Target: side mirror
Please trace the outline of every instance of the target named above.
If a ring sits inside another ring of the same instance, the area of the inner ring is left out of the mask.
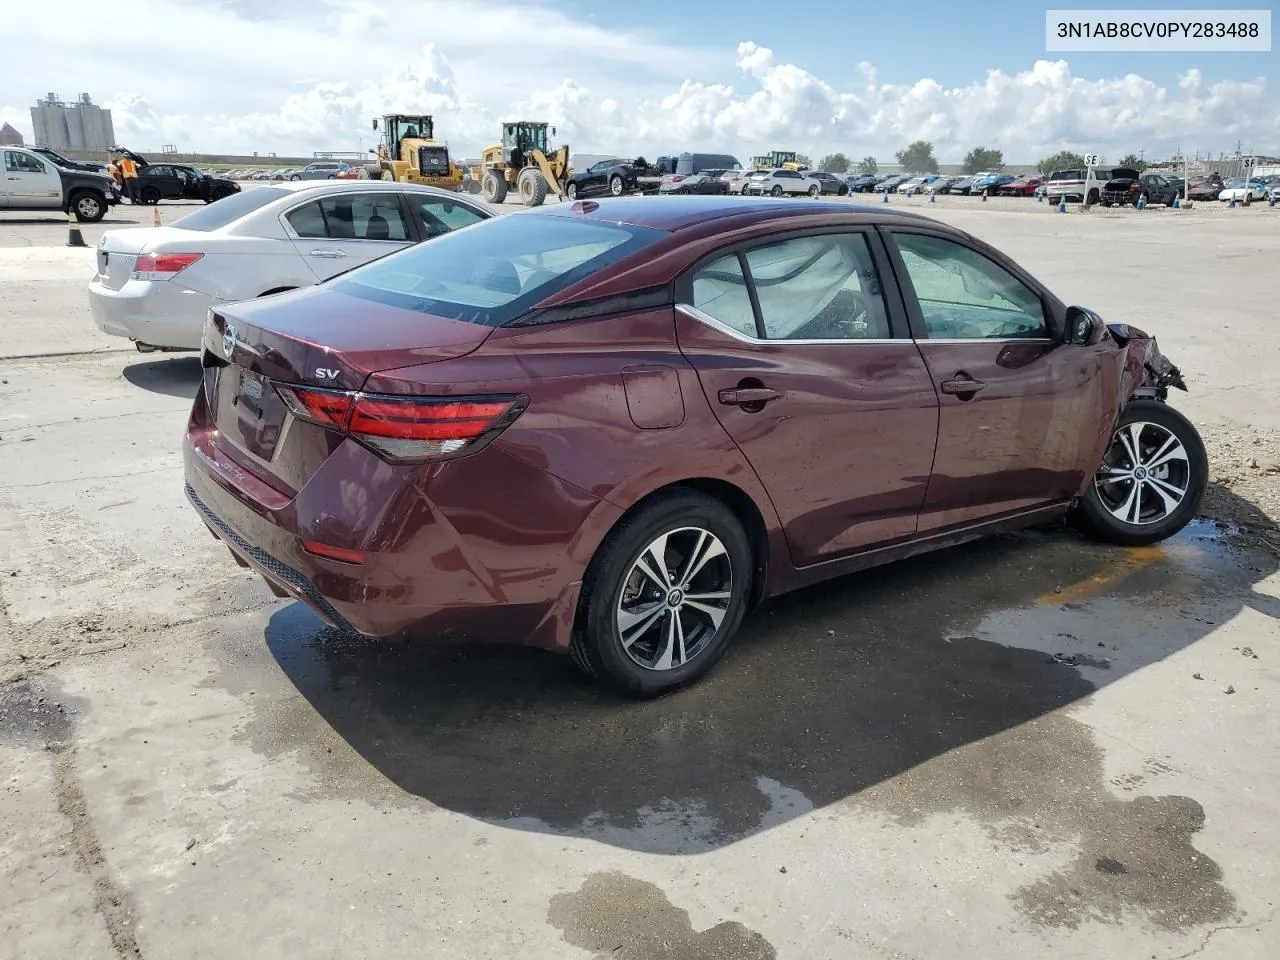
[[[556,129],[553,125],[553,127],[551,127],[551,134],[553,137],[556,136]]]
[[[371,154],[376,154],[376,148],[369,148],[368,151]]]
[[[1097,342],[1105,328],[1105,324],[1101,317],[1089,309],[1078,306],[1070,306],[1066,314],[1066,328],[1064,336],[1065,342],[1074,345],[1090,345]]]
[[[372,128],[375,132],[378,128],[379,124],[379,120],[375,118],[372,122]]]

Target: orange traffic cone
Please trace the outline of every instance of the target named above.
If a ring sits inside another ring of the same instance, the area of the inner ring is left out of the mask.
[[[158,227],[162,226],[158,206],[153,209],[153,227]]]
[[[70,247],[87,247],[88,245],[84,239],[74,212],[68,210],[68,240],[66,245]]]

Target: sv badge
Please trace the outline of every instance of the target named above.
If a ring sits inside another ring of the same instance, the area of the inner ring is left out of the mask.
[[[329,368],[316,368],[315,375],[320,379],[327,379],[332,380],[338,378],[341,370]]]

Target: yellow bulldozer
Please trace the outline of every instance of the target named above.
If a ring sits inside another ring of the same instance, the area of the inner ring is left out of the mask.
[[[469,183],[464,183],[463,188],[473,191],[478,184],[480,194],[490,203],[503,203],[510,189],[516,191],[521,201],[528,206],[540,206],[550,191],[562,200],[571,174],[568,145],[562,145],[555,152],[548,153],[548,123],[512,120],[502,124],[502,141],[484,149],[481,162],[470,169]],[[555,136],[555,128],[550,128],[551,135]]]
[[[447,145],[435,139],[433,118],[428,115],[411,115],[395,114],[373,119],[373,129],[377,132],[381,121],[382,141],[376,149],[377,164],[368,164],[365,169],[370,178],[392,181],[418,183],[455,191],[465,178],[465,170],[451,161]]]

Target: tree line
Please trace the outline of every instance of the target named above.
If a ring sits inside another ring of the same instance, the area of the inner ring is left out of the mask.
[[[897,162],[905,171],[923,174],[938,174],[940,167],[934,155],[933,143],[919,139],[895,154]],[[1005,165],[1002,150],[978,145],[968,152],[963,161],[962,172],[966,174],[1002,170]],[[878,172],[878,161],[872,156],[865,157],[855,165],[845,154],[837,152],[823,157],[819,164],[819,170],[836,174],[862,173],[871,174]],[[1037,170],[1046,176],[1055,170],[1085,167],[1083,155],[1070,151],[1061,151],[1039,160]],[[1130,153],[1122,158],[1117,165],[1142,170],[1146,165],[1137,155]]]

